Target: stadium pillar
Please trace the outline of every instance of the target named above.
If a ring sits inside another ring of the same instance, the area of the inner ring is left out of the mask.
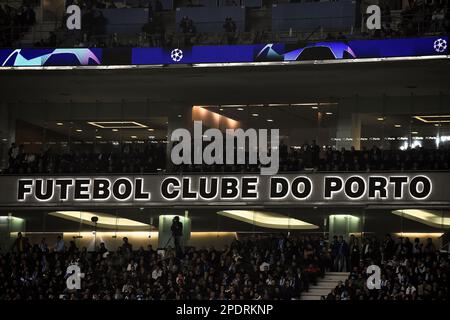
[[[361,121],[360,114],[356,112],[353,112],[352,108],[350,108],[343,106],[339,111],[337,124],[336,137],[336,148],[339,149],[344,148],[348,150],[353,146],[356,150],[360,150],[361,142],[360,140],[361,136]]]
[[[329,239],[331,239],[335,236],[342,236],[347,241],[351,234],[357,234],[361,233],[362,229],[361,224],[361,219],[356,216],[343,214],[343,215],[338,214],[334,215],[329,215]]]
[[[170,169],[172,164],[170,156],[170,153],[174,143],[172,142],[170,138],[173,131],[180,128],[184,128],[190,131],[192,130],[192,106],[186,105],[181,105],[183,106],[177,105],[179,106],[174,106],[169,109],[168,119],[167,142],[167,148],[166,150],[167,154],[166,158],[168,162],[167,164],[167,168]]]
[[[7,167],[8,165],[7,153],[10,145],[13,142],[15,142],[15,120],[12,113],[13,107],[8,105],[6,102],[0,102],[0,169]]]
[[[13,243],[19,232],[24,233],[25,229],[25,220],[20,218],[15,217],[9,212],[8,215],[4,215],[0,216],[0,251],[4,252],[10,249]]]

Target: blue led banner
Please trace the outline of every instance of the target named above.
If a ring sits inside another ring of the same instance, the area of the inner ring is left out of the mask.
[[[98,65],[102,65],[102,49],[94,48],[90,49],[86,48],[64,48],[54,49],[29,48],[25,49],[7,49],[0,50],[0,59],[2,67],[24,67],[47,66],[77,66]]]
[[[281,44],[233,45],[203,46],[195,46],[187,48],[83,48],[49,49],[34,48],[24,49],[0,49],[0,67],[64,66],[127,65],[158,65],[183,64],[234,63],[251,63],[258,62],[328,60],[425,56],[448,55],[448,37],[430,37],[428,38],[368,40],[343,40],[323,42],[316,42],[305,45]]]

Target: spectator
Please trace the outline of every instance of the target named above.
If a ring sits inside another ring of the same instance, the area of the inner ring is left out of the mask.
[[[129,242],[127,237],[124,237],[123,240],[122,248],[122,252],[127,253],[125,254],[130,254],[132,251],[132,246]]]
[[[58,253],[62,253],[65,252],[65,245],[64,241],[61,236],[57,236],[57,240],[54,249],[54,251]]]
[[[50,250],[48,250],[48,246],[46,242],[46,238],[44,236],[41,241],[39,245],[39,249],[42,253],[46,253]]]
[[[236,24],[232,19],[231,17],[227,17],[225,20],[225,23],[223,24],[223,28],[225,32],[225,35],[227,39],[227,44],[234,44],[236,39],[236,31],[237,29]]]
[[[21,232],[19,232],[17,236],[17,237],[13,243],[12,248],[11,250],[14,251],[21,253],[27,250],[27,242],[26,238],[23,237]]]
[[[98,251],[104,258],[106,252],[107,254],[108,252],[108,251],[106,247],[104,242],[101,242],[99,247]]]

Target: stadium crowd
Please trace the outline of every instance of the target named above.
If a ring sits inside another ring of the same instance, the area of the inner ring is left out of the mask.
[[[332,292],[322,299],[328,300],[428,300],[449,301],[450,277],[449,253],[437,250],[430,238],[423,244],[417,237],[412,243],[408,237],[401,238],[396,243],[388,233],[382,243],[373,238],[363,239],[361,245],[356,237],[352,236],[348,245],[346,245],[347,258],[350,274],[348,279],[344,282],[340,282]],[[369,290],[366,283],[369,276],[366,271],[369,265],[376,265],[380,267],[381,273],[381,285],[380,289]]]
[[[55,152],[51,148],[39,153],[26,152],[24,145],[17,145],[13,143],[9,149],[9,165],[1,173],[17,174],[50,173],[54,174],[63,173],[137,173],[170,172],[174,173],[193,172],[260,172],[259,165],[248,164],[222,165],[193,165],[186,164],[178,165],[166,164],[167,155],[167,145],[163,143],[157,143],[134,145],[128,144],[109,152],[80,152],[76,151],[66,152]],[[354,148],[337,150],[331,147],[321,148],[314,142],[306,143],[299,149],[288,148],[284,143],[280,144],[279,155],[280,161],[279,171],[284,172],[317,171],[347,171],[360,172],[383,171],[450,170],[450,149],[446,148],[429,149],[417,147],[404,150],[390,149],[385,150],[375,146],[370,149],[355,150]]]
[[[400,3],[396,1],[384,1],[379,3],[381,8],[382,20],[381,29],[373,31],[363,29],[358,33],[360,21],[356,18],[353,30],[325,30],[325,33],[309,30],[292,30],[273,31],[269,21],[264,24],[249,22],[247,27],[239,30],[234,22],[228,17],[223,23],[223,32],[197,32],[197,22],[188,17],[183,18],[180,24],[180,32],[175,32],[176,28],[175,21],[171,22],[165,15],[169,10],[165,8],[160,0],[150,1],[134,1],[124,2],[104,0],[71,0],[65,2],[67,6],[74,4],[80,5],[82,11],[83,31],[67,31],[64,18],[59,24],[59,28],[51,32],[50,37],[45,33],[35,35],[35,46],[40,47],[46,46],[53,47],[116,47],[121,46],[164,47],[171,47],[182,44],[186,46],[197,45],[226,44],[251,44],[286,41],[303,43],[305,39],[309,41],[318,40],[344,40],[348,38],[387,38],[406,37],[436,34],[447,34],[450,30],[450,12],[447,0],[435,1],[411,1]],[[0,47],[10,47],[29,27],[35,23],[35,14],[31,5],[36,5],[34,0],[23,0],[24,5],[16,8],[6,5],[4,10],[0,7]],[[148,11],[148,21],[142,24],[140,32],[130,34],[124,25],[124,33],[117,32],[111,33],[107,31],[107,25],[111,24],[122,25],[121,21],[109,21],[103,15],[103,9],[125,9],[128,8],[142,8]],[[195,7],[202,6],[189,1],[174,1],[173,8],[182,7]],[[269,10],[276,1],[263,1],[261,10]],[[368,16],[365,12],[368,3],[360,1],[361,16]],[[237,1],[223,1],[225,6],[240,5]]]
[[[36,21],[36,14],[33,8],[31,7],[32,1],[24,1],[21,6],[15,7],[5,4],[0,3],[0,47],[9,47],[13,46],[14,41],[20,38],[24,33],[28,31],[30,27],[34,25]]]
[[[126,237],[116,251],[110,250],[102,243],[93,251],[77,247],[75,241],[70,241],[67,245],[59,235],[54,245],[49,245],[44,237],[40,243],[32,245],[20,233],[9,251],[0,253],[0,300],[45,300],[49,299],[86,300],[284,300],[297,299],[323,276],[326,271],[352,269],[349,278],[345,283],[340,283],[324,300],[447,300],[449,287],[449,255],[437,251],[430,238],[423,244],[416,238],[413,243],[407,238],[399,238],[397,242],[388,234],[381,243],[373,236],[358,238],[352,235],[348,243],[341,237],[335,237],[329,242],[322,237],[282,235],[256,235],[240,240],[235,240],[223,249],[186,247],[178,254],[169,246],[163,250],[154,250],[151,245],[134,250]],[[368,290],[366,284],[366,267],[375,263],[381,267],[381,290]],[[84,275],[79,290],[67,288],[66,281],[71,274],[67,272],[67,266],[76,263]]]
[[[212,247],[199,249],[187,247],[177,256],[172,248],[167,247],[163,254],[149,246],[135,250],[127,238],[123,238],[123,243],[116,252],[108,250],[103,242],[91,253],[84,247],[79,249],[73,240],[67,246],[59,235],[54,246],[48,245],[45,238],[38,244],[31,245],[20,233],[9,252],[0,253],[0,300],[38,300],[57,299],[80,300],[191,300],[288,299],[296,298],[323,274],[328,259],[323,239],[313,237],[259,236],[241,241],[236,240],[222,250],[218,250]],[[71,263],[77,263],[84,275],[80,290],[69,290],[65,284],[68,277],[67,268]]]

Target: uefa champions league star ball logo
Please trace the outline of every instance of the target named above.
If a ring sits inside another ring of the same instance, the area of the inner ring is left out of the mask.
[[[439,53],[441,53],[445,51],[447,47],[447,41],[443,39],[439,38],[440,39],[435,40],[433,46],[435,51]]]
[[[182,60],[183,56],[183,51],[180,49],[177,48],[171,51],[171,57],[174,62],[178,62]]]

